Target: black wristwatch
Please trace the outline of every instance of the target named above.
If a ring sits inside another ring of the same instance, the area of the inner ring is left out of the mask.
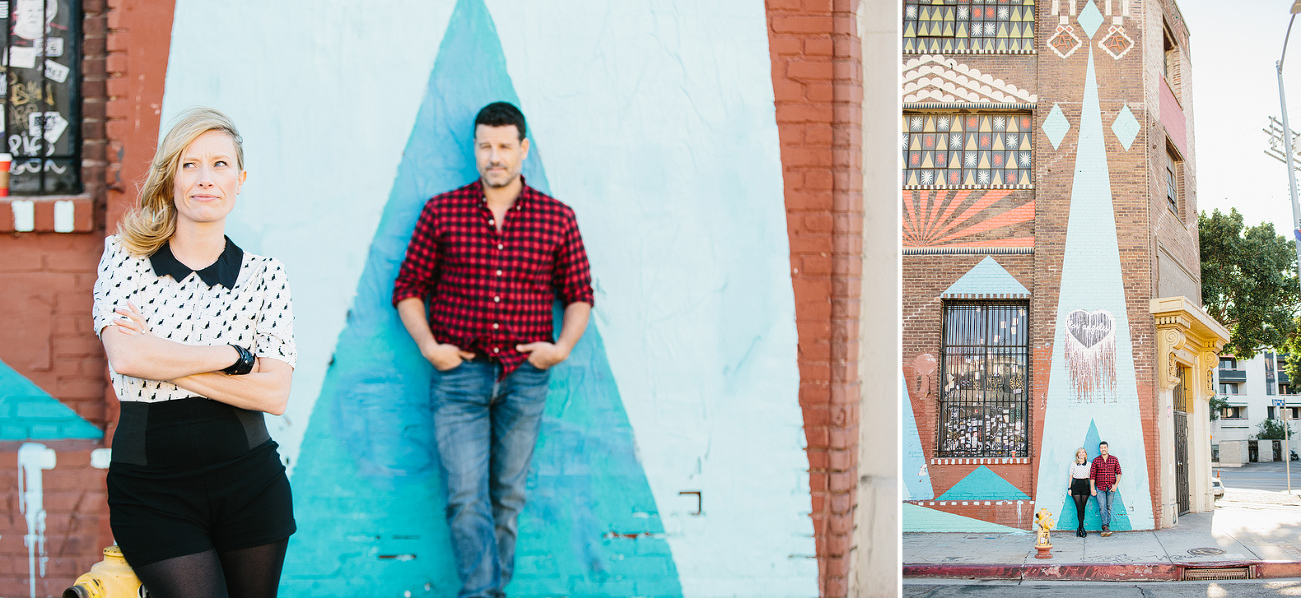
[[[229,375],[243,375],[251,372],[255,364],[255,359],[252,353],[247,349],[237,345],[231,344],[230,346],[235,348],[239,355],[237,361],[230,366],[220,371]]]

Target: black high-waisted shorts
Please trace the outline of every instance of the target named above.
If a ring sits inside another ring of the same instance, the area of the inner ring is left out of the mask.
[[[123,402],[107,479],[111,530],[129,564],[135,567],[211,549],[223,552],[283,541],[296,531],[289,483],[275,443],[268,435],[261,414],[199,397],[158,403]]]

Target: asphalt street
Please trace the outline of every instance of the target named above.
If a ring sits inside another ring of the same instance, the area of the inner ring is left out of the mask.
[[[1269,462],[1267,463],[1249,463],[1237,468],[1227,467],[1222,468],[1217,467],[1212,470],[1219,474],[1223,484],[1227,488],[1250,489],[1272,491],[1287,491],[1287,469],[1288,465],[1283,462]],[[1293,491],[1301,490],[1301,461],[1291,461],[1290,465],[1291,473],[1291,486]]]
[[[902,589],[905,598],[934,598],[995,596],[1013,598],[1085,598],[1094,597],[1117,598],[1176,598],[1301,597],[1301,579],[1287,579],[1186,582],[1034,582],[934,579],[906,579]]]

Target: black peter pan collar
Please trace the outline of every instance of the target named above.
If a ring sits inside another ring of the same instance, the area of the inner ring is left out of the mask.
[[[225,246],[222,253],[214,263],[198,271],[193,270],[177,260],[170,248],[170,243],[165,244],[149,258],[153,269],[157,276],[169,275],[178,282],[182,281],[192,273],[197,273],[201,280],[210,287],[219,284],[228,289],[233,289],[240,271],[244,251],[225,236]]]

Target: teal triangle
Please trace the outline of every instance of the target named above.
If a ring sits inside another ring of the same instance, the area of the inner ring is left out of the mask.
[[[502,99],[519,105],[492,18],[482,0],[458,0],[440,48],[342,333],[306,431],[292,480],[298,532],[292,537],[281,585],[281,596],[452,596],[459,588],[444,512],[445,503],[438,467],[428,396],[434,370],[420,355],[390,304],[392,286],[417,218],[427,198],[477,179],[471,144],[474,114],[485,104]],[[552,370],[551,387],[528,482],[528,500],[520,518],[514,579],[505,589],[511,596],[622,595],[630,588],[652,596],[682,596],[681,585],[648,482],[636,454],[631,429],[597,328],[590,325],[568,360]],[[522,170],[529,184],[545,192],[548,187],[536,140],[530,140],[532,150]]]
[[[2,361],[0,361],[0,441],[80,439],[103,439],[103,431],[81,417],[75,412]]]
[[[1075,530],[1078,526],[1078,512],[1072,497],[1066,489],[1068,464],[1063,464],[1060,477],[1063,481],[1064,504],[1058,514],[1057,530]],[[1123,495],[1117,490],[1113,502],[1113,510],[1110,525],[1111,531],[1129,531],[1133,529],[1128,513],[1124,506]],[[1081,447],[1087,451],[1089,463],[1100,454],[1099,448],[1100,437],[1094,420],[1090,420],[1090,425]],[[1084,525],[1086,530],[1100,530],[1101,526],[1100,510],[1096,498],[1090,497],[1086,504]]]
[[[908,503],[904,503],[901,510],[902,516],[902,532],[955,532],[978,533],[1004,533],[1027,534],[1026,530],[1001,525],[986,521],[945,512]]]
[[[1030,500],[1029,496],[982,464],[935,500],[941,501],[966,500]]]
[[[944,292],[940,297],[947,297],[961,295],[1001,295],[1027,297],[1031,294],[1026,288],[1004,269],[990,256],[986,256],[983,260],[965,274]]]
[[[904,500],[929,500],[934,498],[933,485],[927,469],[925,457],[906,381],[901,374],[900,385],[903,414],[904,436],[902,446],[902,477],[904,481]]]

